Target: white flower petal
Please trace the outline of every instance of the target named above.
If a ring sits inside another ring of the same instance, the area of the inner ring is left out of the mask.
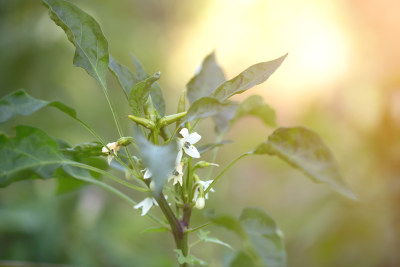
[[[182,128],[180,132],[181,135],[185,138],[189,133],[188,129],[186,128]]]
[[[153,198],[148,198],[150,197],[146,198],[132,208],[137,209],[142,208],[142,211],[141,216],[144,216],[150,210],[153,205]]]
[[[152,177],[152,173],[150,169],[146,168],[145,170],[144,177],[142,178],[147,179]]]
[[[177,157],[175,163],[175,165],[177,165],[181,162],[183,154],[183,152],[181,148],[178,152]]]
[[[192,145],[191,145],[187,147],[184,146],[183,148],[186,154],[187,154],[193,158],[200,158],[200,153],[198,152],[197,148]]]
[[[185,140],[186,141],[190,143],[190,144],[194,144],[198,142],[201,138],[201,136],[196,132],[190,134],[184,138]]]

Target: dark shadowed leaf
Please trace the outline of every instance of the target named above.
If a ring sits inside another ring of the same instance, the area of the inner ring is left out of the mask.
[[[263,266],[274,267],[282,267],[286,266],[286,255],[285,248],[281,231],[278,228],[274,220],[263,210],[256,208],[245,208],[243,211],[239,219],[247,234],[247,236],[252,246],[253,250],[261,260],[263,262]]]
[[[110,54],[109,59],[109,68],[114,75],[116,77],[126,96],[128,98],[129,95],[131,91],[134,86],[138,81],[138,79],[135,74],[131,72],[128,68],[123,65],[119,64]]]
[[[29,95],[22,89],[21,89],[7,95],[0,100],[0,122],[2,123],[7,121],[18,115],[26,116],[31,114],[45,107],[49,106],[54,107],[65,113],[71,117],[77,119],[75,111],[71,108],[58,101],[53,101],[51,102],[34,98]]]
[[[218,87],[220,85],[226,80],[223,71],[217,63],[215,58],[215,54],[214,52],[210,54],[203,60],[201,68],[198,74],[197,74],[191,79],[187,85],[187,96],[191,104],[192,103],[201,98],[210,96]]]
[[[140,151],[139,152],[144,163],[147,168],[151,170],[152,174],[152,180],[154,181],[155,185],[153,192],[156,196],[160,193],[168,177],[173,171],[175,167],[175,162],[177,155],[177,146],[175,142],[171,142],[171,143],[165,146],[157,146],[151,143],[144,138],[137,129],[136,136],[136,142]]]
[[[149,95],[151,86],[160,78],[160,73],[157,73],[152,76],[136,84],[132,89],[129,95],[129,104],[132,110],[133,115],[140,117],[144,115],[143,107]]]
[[[239,119],[244,116],[250,115],[257,117],[262,120],[263,123],[268,126],[276,126],[275,115],[275,111],[267,104],[263,102],[263,98],[257,94],[250,96],[242,102],[240,104],[233,119],[232,118],[231,124],[233,124]]]
[[[282,159],[294,167],[299,169],[309,177],[313,181],[317,183],[326,183],[332,186],[335,190],[352,199],[358,199],[343,179],[336,161],[330,150],[325,144],[318,134],[308,129],[301,127],[295,127],[293,128],[279,128],[271,134],[266,142],[259,145],[253,152],[255,154],[264,154],[275,155]]]
[[[218,100],[214,98],[210,97],[204,97],[200,99],[199,99],[193,103],[190,107],[184,120],[185,122],[191,121],[196,119],[200,119],[217,115],[218,114],[223,111],[229,107],[231,107],[235,104],[232,102],[228,102],[222,103]]]
[[[106,88],[106,74],[109,62],[108,43],[95,19],[68,1],[60,0],[42,0],[45,5],[49,8],[49,13],[52,20],[65,31],[66,34],[71,43],[76,47],[73,64],[84,69],[101,84],[104,89]]]
[[[165,101],[163,95],[162,89],[161,88],[157,82],[153,83],[150,89],[150,94],[152,98],[153,102],[153,103],[158,112],[161,116],[164,116],[165,112]],[[137,79],[138,77],[138,81],[142,81],[148,78],[149,78],[150,75],[148,75],[144,67],[140,61],[132,54],[131,55],[135,68]]]
[[[8,137],[2,134],[0,136],[0,187],[3,187],[13,182],[21,180],[41,178],[42,179],[47,179],[52,177],[55,170],[65,163],[70,162],[62,154],[59,150],[57,143],[42,131],[33,127],[23,126],[16,126],[16,137]]]
[[[223,101],[236,94],[241,93],[267,80],[275,71],[281,64],[287,55],[287,54],[279,58],[271,61],[259,63],[252,66],[247,69],[234,78],[225,82],[218,87],[211,96],[221,101]]]

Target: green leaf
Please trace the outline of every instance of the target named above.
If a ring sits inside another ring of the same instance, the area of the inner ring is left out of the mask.
[[[275,112],[269,105],[264,103],[262,97],[258,95],[251,95],[240,104],[233,119],[232,118],[231,125],[232,125],[239,119],[244,116],[251,115],[260,118],[265,125],[270,126],[276,126]]]
[[[245,252],[243,251],[239,251],[241,252],[238,252],[230,263],[229,267],[244,267],[242,266],[250,267],[254,267],[254,264],[252,260],[249,255]]]
[[[191,254],[184,256],[183,253],[180,249],[174,249],[174,252],[177,253],[178,261],[179,264],[181,265],[186,264],[193,265],[197,264],[198,265],[208,265],[206,262],[198,258]]]
[[[206,242],[215,243],[224,246],[228,248],[233,249],[230,245],[222,241],[217,238],[213,237],[208,237],[208,233],[209,235],[210,231],[205,231],[201,230],[198,232],[198,236],[201,241]]]
[[[2,134],[0,136],[0,162],[3,162],[0,166],[0,187],[3,187],[9,184],[20,180],[33,179],[39,178],[44,179],[52,178],[55,171],[63,164],[70,162],[61,153],[56,142],[40,130],[32,127],[24,126],[16,126],[16,136],[10,138]]]
[[[70,147],[63,149],[62,150],[63,153],[67,155],[72,155],[75,157],[84,158],[91,157],[102,156],[106,155],[102,152],[102,149],[103,145],[99,142],[85,142],[87,143],[82,143],[75,146],[71,148]]]
[[[175,162],[177,155],[177,146],[175,142],[172,142],[165,146],[157,146],[151,143],[144,138],[137,129],[136,138],[136,142],[140,151],[139,152],[143,161],[145,166],[151,170],[152,174],[152,179],[155,184],[153,192],[156,196],[160,193],[168,177],[168,175],[172,173],[175,168]]]
[[[217,134],[217,136],[221,136],[221,138],[223,134],[229,130],[231,120],[232,120],[235,114],[238,107],[238,102],[224,101],[230,104],[222,108],[220,112],[213,117],[213,118],[215,125],[215,129],[214,129]]]
[[[45,5],[49,10],[50,18],[59,26],[64,30],[69,40],[76,48],[74,59],[74,65],[84,69],[101,84],[104,89],[106,88],[106,74],[109,62],[108,43],[95,19],[68,1],[60,0],[42,0]]]
[[[257,208],[245,208],[239,219],[233,217],[228,215],[220,215],[216,216],[212,213],[206,214],[214,224],[221,226],[237,234],[241,239],[245,250],[244,255],[238,255],[231,264],[236,263],[232,266],[240,266],[238,262],[253,262],[255,266],[278,267],[282,267],[286,266],[286,254],[283,241],[282,234],[273,219],[266,213],[262,210]],[[253,266],[251,265],[242,265],[245,266]]]
[[[263,262],[262,266],[275,267],[282,267],[286,266],[286,254],[282,234],[272,217],[262,210],[257,208],[247,208],[243,210],[239,220],[245,230],[252,247],[252,249]]]
[[[157,82],[156,82],[154,83],[153,83],[150,89],[150,94],[153,101],[154,105],[158,112],[161,116],[162,118],[165,114],[165,101],[163,95],[162,89],[161,88]],[[132,54],[131,55],[134,65],[136,71],[136,75],[139,81],[142,81],[148,78],[149,78],[150,75],[148,75],[144,67],[138,59]]]
[[[132,89],[129,95],[129,105],[130,105],[132,109],[133,115],[140,117],[144,115],[143,107],[149,95],[152,84],[156,82],[160,77],[160,72],[156,73],[152,76],[136,84]]]
[[[214,52],[210,54],[203,60],[201,68],[198,74],[193,77],[186,86],[187,88],[187,96],[190,102],[193,103],[197,100],[203,97],[207,97],[211,95],[218,87],[220,85],[226,80],[223,71],[217,63],[215,58],[215,54]]]
[[[287,55],[287,54],[279,58],[271,61],[259,63],[252,66],[248,68],[244,71],[234,78],[225,82],[218,87],[211,96],[221,101],[223,101],[236,94],[239,94],[249,89],[254,86],[264,82],[270,77],[281,64]]]
[[[109,59],[109,68],[118,81],[124,92],[127,98],[135,84],[139,81],[135,74],[131,72],[128,68],[123,65],[119,64],[110,54]]]
[[[58,101],[53,101],[51,102],[34,98],[26,93],[23,89],[21,89],[7,95],[0,100],[0,122],[2,123],[7,121],[18,115],[22,115],[26,116],[31,114],[45,107],[49,106],[54,107],[58,109],[73,118],[77,119],[75,111],[71,108]]]
[[[240,238],[245,239],[246,239],[246,234],[244,229],[240,223],[235,217],[228,215],[216,215],[210,212],[205,215],[213,222],[213,223],[219,226],[221,226],[237,234]]]
[[[217,115],[218,114],[231,107],[236,105],[236,103],[227,101],[228,102],[222,103],[218,100],[212,97],[204,97],[200,99],[199,99],[193,103],[190,107],[184,120],[186,122],[191,121],[196,119],[200,119]]]
[[[310,178],[313,182],[320,183],[325,183],[331,185],[335,190],[348,197],[355,200],[357,198],[345,181],[343,179],[336,161],[331,151],[325,144],[318,134],[308,129],[301,127],[295,127],[293,128],[278,128],[269,136],[267,141],[259,145],[252,153],[255,154],[264,154],[275,155],[288,163],[292,166],[299,169]]]

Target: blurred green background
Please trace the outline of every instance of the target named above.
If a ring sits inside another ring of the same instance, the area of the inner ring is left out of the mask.
[[[131,51],[144,64],[149,73],[162,72],[160,83],[164,90],[168,114],[175,111],[178,98],[204,56],[215,50],[227,77],[231,78],[252,64],[276,58],[289,51],[289,56],[278,71],[266,83],[238,96],[238,100],[257,92],[276,110],[279,126],[303,125],[318,132],[332,149],[348,182],[359,197],[359,202],[350,201],[324,186],[311,183],[303,174],[274,158],[262,157],[247,158],[230,170],[210,196],[205,208],[213,208],[217,212],[238,215],[245,206],[259,206],[269,212],[277,221],[285,235],[289,267],[332,266],[392,267],[400,266],[400,54],[400,18],[398,14],[400,2],[392,1],[243,0],[139,1],[76,0],[72,2],[96,18],[109,42],[110,51],[119,62],[131,67]],[[101,188],[86,186],[76,191],[60,194],[55,193],[57,180],[19,182],[0,190],[0,260],[11,260],[69,264],[75,266],[175,266],[172,237],[167,233],[142,233],[152,222]],[[35,97],[50,100],[60,100],[76,109],[80,117],[98,131],[105,140],[114,141],[117,135],[105,98],[95,80],[72,64],[74,49],[61,30],[48,17],[46,8],[39,1],[23,0],[2,0],[0,4],[0,83],[1,97],[21,87]],[[14,124],[34,125],[44,130],[51,136],[64,139],[73,145],[94,139],[82,127],[56,110],[47,109],[27,118],[20,117],[0,126],[1,131],[12,135]],[[221,148],[217,162],[222,165],[266,139],[273,129],[265,128],[257,119],[247,118],[241,120],[225,137],[236,142]],[[232,252],[218,245],[204,244],[193,249],[193,254],[210,262],[212,266],[223,266]],[[126,117],[129,113],[114,77],[109,76],[109,85],[123,124],[130,125]],[[212,234],[238,247],[238,242],[230,233],[211,226]],[[213,139],[211,122],[205,121],[198,132],[203,136],[202,145]],[[203,221],[202,212],[197,211],[192,222]],[[145,196],[138,193],[132,197],[139,201]]]

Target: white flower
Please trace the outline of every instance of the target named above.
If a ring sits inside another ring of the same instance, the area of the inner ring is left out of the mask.
[[[203,187],[203,191],[206,191],[207,189],[213,181],[213,180],[204,181],[200,180],[197,182]],[[199,185],[195,191],[193,199],[193,201],[197,201],[199,194],[200,190]],[[215,191],[212,187],[209,191],[211,192],[215,192]],[[208,192],[205,196],[205,199],[208,199]]]
[[[145,173],[144,174],[143,178],[146,179],[150,178],[152,177],[152,173],[150,169],[146,168],[143,170],[141,171]]]
[[[179,163],[175,168],[171,175],[169,176],[168,181],[168,182],[173,179],[173,185],[175,185],[178,181],[181,186],[182,186],[183,180],[182,182],[183,172],[183,163]]]
[[[113,158],[113,155],[108,151],[111,150],[115,155],[121,147],[118,143],[119,142],[111,142],[113,143],[109,143],[106,145],[107,147],[102,147],[102,152],[107,154],[108,156],[109,157],[107,159],[109,166]],[[108,146],[109,150],[107,149]]]
[[[190,134],[187,128],[183,128],[182,130],[181,128],[180,134],[184,137],[178,139],[178,147],[179,151],[177,157],[177,164],[180,162],[183,155],[182,149],[183,149],[185,153],[193,158],[199,158],[200,154],[197,149],[192,145],[198,142],[201,138],[201,136],[195,132]]]
[[[133,208],[136,209],[142,208],[142,211],[141,216],[142,216],[146,215],[149,210],[150,210],[153,205],[153,204],[158,205],[154,198],[148,197],[142,201],[134,206]]]

